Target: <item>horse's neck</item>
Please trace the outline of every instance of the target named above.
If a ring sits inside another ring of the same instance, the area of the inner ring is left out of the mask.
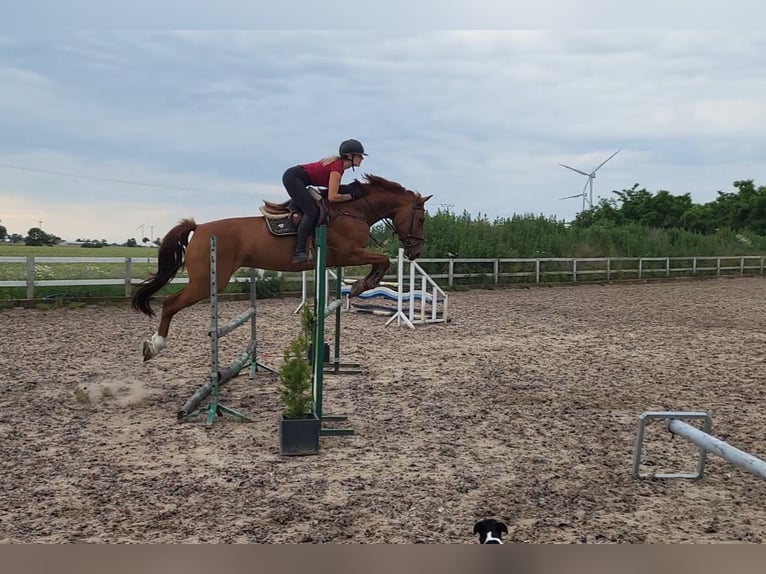
[[[373,192],[366,196],[367,201],[360,202],[362,205],[367,204],[368,208],[367,218],[371,225],[391,215],[402,203],[402,198],[393,193],[387,192],[375,193]]]

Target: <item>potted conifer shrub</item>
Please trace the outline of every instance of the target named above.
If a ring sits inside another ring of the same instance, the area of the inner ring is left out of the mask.
[[[314,405],[311,364],[307,359],[308,342],[313,329],[313,311],[308,305],[304,305],[302,317],[302,329],[300,334],[284,352],[284,361],[279,372],[280,383],[279,393],[284,405],[279,422],[280,455],[287,456],[318,454],[321,422],[314,412]]]

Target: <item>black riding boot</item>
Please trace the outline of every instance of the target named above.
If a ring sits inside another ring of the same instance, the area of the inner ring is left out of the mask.
[[[312,231],[313,227],[312,222],[304,215],[299,224],[297,229],[295,246],[292,258],[292,263],[301,263],[307,261],[309,257],[306,248],[306,243],[308,238]]]

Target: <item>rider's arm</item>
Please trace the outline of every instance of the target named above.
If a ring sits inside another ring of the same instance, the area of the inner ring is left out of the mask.
[[[328,187],[328,200],[331,202],[344,202],[353,199],[349,194],[341,194],[339,193],[341,178],[341,173],[334,171],[330,173]]]

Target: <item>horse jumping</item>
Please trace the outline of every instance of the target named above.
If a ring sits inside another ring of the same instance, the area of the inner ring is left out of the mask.
[[[241,267],[278,271],[300,271],[314,268],[314,260],[292,264],[293,235],[274,236],[263,216],[220,219],[197,225],[193,219],[184,219],[164,236],[158,251],[158,270],[139,286],[132,298],[132,308],[149,316],[155,316],[150,304],[151,297],[172,280],[182,266],[186,265],[189,281],[186,287],[163,300],[159,327],[150,339],[143,342],[143,357],[146,362],[156,356],[165,346],[172,317],[181,310],[210,296],[210,265],[209,248],[211,236],[216,236],[219,253],[217,263],[218,293],[224,290],[234,272]],[[423,196],[396,183],[378,176],[365,174],[365,181],[354,180],[353,185],[362,191],[361,196],[351,201],[328,204],[327,242],[328,246],[327,265],[339,267],[371,264],[371,271],[351,287],[350,298],[375,287],[383,279],[391,261],[385,254],[367,250],[371,226],[382,220],[390,220],[408,258],[413,260],[420,256],[424,242],[425,202],[433,196]]]

